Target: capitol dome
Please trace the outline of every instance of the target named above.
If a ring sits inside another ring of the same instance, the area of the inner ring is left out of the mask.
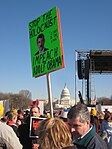
[[[63,99],[67,100],[65,99],[70,99],[70,93],[66,85],[66,83],[64,87],[64,88],[61,93],[61,99],[65,98]]]

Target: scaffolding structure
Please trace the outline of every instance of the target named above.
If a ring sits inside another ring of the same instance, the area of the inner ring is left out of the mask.
[[[94,78],[94,74],[103,74],[112,73],[112,50],[76,50],[77,55],[76,62],[77,60],[78,76],[79,80],[82,80],[82,96],[85,91],[85,98],[87,101],[87,105],[90,105],[92,99],[96,98],[95,83]],[[83,86],[85,83],[85,89]]]

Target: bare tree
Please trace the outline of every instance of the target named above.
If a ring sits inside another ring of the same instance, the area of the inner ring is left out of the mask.
[[[23,90],[19,91],[19,94],[23,95],[25,97],[30,100],[32,99],[32,95],[30,91],[28,90]]]
[[[26,98],[24,95],[20,94],[14,94],[10,93],[6,94],[7,93],[3,94],[5,93],[0,93],[0,100],[7,100],[8,98],[9,102],[9,106],[10,110],[15,109],[25,109],[29,108],[30,105],[32,101],[33,100],[29,99],[28,95]]]

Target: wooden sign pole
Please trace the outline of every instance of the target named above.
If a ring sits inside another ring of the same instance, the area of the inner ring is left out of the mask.
[[[53,105],[52,100],[51,87],[50,77],[50,73],[47,73],[46,75],[47,79],[47,83],[48,93],[48,98],[50,106],[50,114],[52,118],[53,116]]]

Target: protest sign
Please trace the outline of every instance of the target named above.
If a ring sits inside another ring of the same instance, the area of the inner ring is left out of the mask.
[[[40,124],[42,121],[43,120],[47,119],[45,118],[35,117],[31,117],[30,120],[30,128],[29,137],[32,138],[38,138],[38,128]]]
[[[64,68],[64,55],[62,43],[62,38],[61,31],[60,20],[59,9],[55,7],[53,8],[39,17],[29,23],[29,29],[30,47],[31,55],[32,71],[32,75],[33,77],[37,77],[59,69]]]

